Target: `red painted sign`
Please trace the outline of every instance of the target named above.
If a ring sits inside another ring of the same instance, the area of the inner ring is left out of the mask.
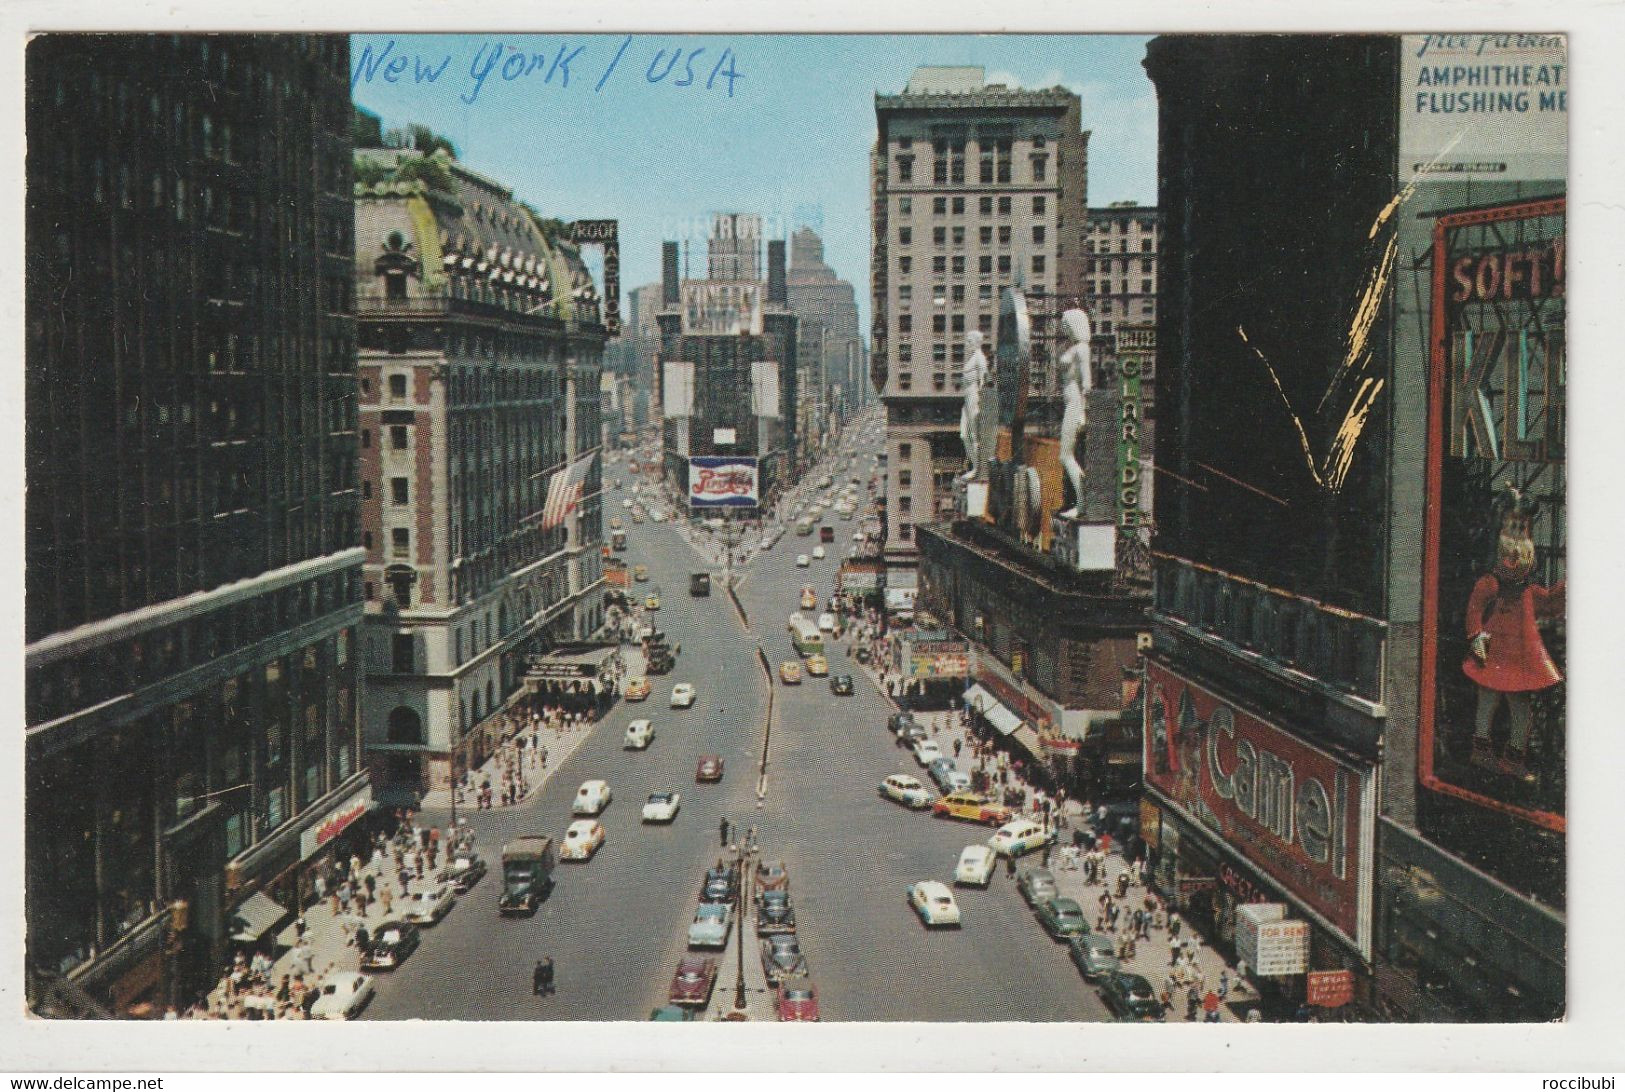
[[[1353,973],[1349,970],[1332,971],[1312,971],[1307,974],[1307,1001],[1309,1005],[1324,1008],[1336,1008],[1350,1003],[1353,999]]]
[[[1151,692],[1145,733],[1145,780],[1189,820],[1226,844],[1258,871],[1363,952],[1368,951],[1370,870],[1365,834],[1370,822],[1370,771],[1333,757],[1278,728],[1230,706],[1217,696],[1154,663],[1147,666]],[[1261,894],[1237,872],[1224,879],[1241,898],[1252,901]]]

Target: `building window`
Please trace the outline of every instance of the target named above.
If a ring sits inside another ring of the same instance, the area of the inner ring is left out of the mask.
[[[908,522],[900,523],[899,530],[899,536],[902,541],[912,541],[913,537],[913,524]]]
[[[988,255],[980,255],[978,261],[978,265],[979,273],[983,275],[990,275],[992,272],[992,256]]]
[[[897,156],[896,162],[898,181],[902,183],[911,183],[913,172],[913,156]]]
[[[407,448],[408,442],[407,426],[401,425],[390,426],[391,447],[396,450],[402,450]]]
[[[1005,225],[998,228],[998,242],[1000,246],[1010,246],[1012,237],[1012,230],[1010,226]]]
[[[963,342],[955,342],[951,348],[951,360],[956,364],[963,363],[965,356],[965,347]]]
[[[1047,169],[1047,156],[1036,155],[1031,157],[1032,177],[1032,181],[1039,182],[1045,181]]]
[[[370,448],[371,444],[371,431],[364,428],[361,432],[361,448],[366,449]]]
[[[405,375],[401,373],[395,373],[388,376],[389,392],[391,399],[405,399],[407,394],[407,380]]]
[[[415,667],[415,645],[413,635],[409,633],[397,633],[392,635],[392,672],[399,674],[408,674],[413,672]]]
[[[388,742],[392,744],[420,745],[425,743],[421,718],[415,710],[404,706],[397,706],[388,716]],[[408,634],[406,640],[411,641]]]
[[[1034,244],[1041,244],[1045,243],[1046,237],[1046,228],[1042,225],[1034,225],[1032,228],[1032,240]]]
[[[899,489],[905,490],[911,488],[912,482],[912,473],[911,469],[901,469],[898,474],[898,483]]]
[[[952,229],[951,240],[954,247],[963,247],[965,243],[965,230],[963,226],[954,226]]]
[[[1153,282],[1149,279],[1143,279],[1140,283],[1140,292],[1143,294],[1151,294],[1153,290]]]
[[[901,307],[906,308],[910,306],[912,298],[912,285],[907,284],[899,285],[898,294],[899,303]]]
[[[898,334],[908,334],[912,332],[912,316],[908,314],[900,314],[897,319],[898,323]]]
[[[982,246],[988,246],[992,245],[993,239],[993,228],[987,224],[979,228],[979,241]]]
[[[998,256],[998,272],[1001,274],[1008,274],[1011,270],[1011,256],[1006,254]]]
[[[963,333],[964,329],[964,314],[957,313],[950,316],[950,330],[954,333]]]
[[[947,385],[947,378],[945,373],[941,372],[937,372],[933,374],[933,387],[935,391],[942,392],[946,391]]]
[[[978,298],[980,302],[986,303],[990,303],[992,299],[992,286],[987,284],[983,284],[978,287]]]
[[[912,451],[912,447],[911,443],[900,443],[898,450],[899,459],[907,459],[911,458]]]
[[[951,259],[950,267],[953,274],[963,276],[966,270],[966,259],[964,255],[954,255]]]
[[[933,245],[940,248],[946,246],[947,236],[946,227],[937,227],[933,229]]]
[[[393,528],[391,532],[391,554],[394,559],[406,559],[410,557],[410,531],[405,528]]]
[[[991,216],[993,213],[993,198],[989,196],[984,196],[979,199],[979,211],[982,216]]]
[[[953,215],[958,216],[964,215],[965,211],[965,199],[962,197],[953,197],[951,203],[951,208]]]
[[[898,345],[897,357],[898,363],[907,363],[912,362],[912,344],[908,342],[903,342]]]
[[[899,228],[898,239],[900,246],[909,246],[912,242],[912,229],[906,225]]]
[[[905,276],[911,274],[912,264],[912,260],[910,256],[900,256],[898,264],[899,276]]]
[[[942,255],[933,256],[932,267],[933,273],[938,275],[945,274],[947,268],[946,257]]]
[[[932,330],[933,334],[941,335],[946,332],[946,322],[947,316],[944,314],[936,314],[932,316]]]
[[[939,364],[945,363],[947,359],[947,346],[945,342],[938,342],[933,344],[933,362]]]
[[[405,505],[409,503],[408,478],[401,476],[391,477],[391,502],[395,505]]]
[[[951,302],[956,306],[963,305],[965,296],[965,289],[963,285],[954,285],[951,289]]]
[[[992,315],[988,313],[983,313],[979,315],[979,328],[985,333],[991,334],[993,330],[993,324]]]
[[[912,201],[911,197],[900,197],[898,205],[898,211],[900,216],[910,216],[912,212]]]
[[[1046,198],[1041,195],[1035,195],[1032,199],[1032,213],[1036,216],[1042,216],[1046,214]]]
[[[1140,248],[1142,252],[1151,252],[1154,248],[1154,240],[1150,238],[1143,238],[1141,241],[1141,246]]]
[[[1035,274],[1043,274],[1045,271],[1045,266],[1046,260],[1044,255],[1035,255],[1032,259],[1032,272]]]
[[[937,197],[933,199],[932,210],[933,216],[942,216],[946,215],[947,209],[947,199],[944,197]]]
[[[1007,216],[1011,215],[1012,205],[1012,199],[1008,196],[1002,196],[998,198],[998,214],[1001,216]]]
[[[912,382],[912,377],[910,372],[899,372],[898,381],[899,389],[903,391],[907,391],[911,390]]]

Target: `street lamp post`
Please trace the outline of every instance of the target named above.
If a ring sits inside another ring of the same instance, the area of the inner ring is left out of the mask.
[[[734,1007],[736,1013],[743,1014],[746,1008],[746,1001],[744,979],[744,950],[743,927],[746,903],[746,886],[749,872],[746,866],[750,853],[742,837],[736,846],[736,866],[740,875],[736,896],[736,950],[737,974]]]

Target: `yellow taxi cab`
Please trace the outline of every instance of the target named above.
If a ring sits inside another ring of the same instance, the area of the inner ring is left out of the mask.
[[[1013,815],[1010,808],[997,804],[984,795],[972,792],[958,792],[945,795],[933,803],[932,810],[936,816],[985,823],[996,826],[1009,822]]]
[[[805,669],[808,675],[815,677],[823,677],[828,675],[828,662],[823,655],[815,654],[806,658]]]
[[[652,611],[660,609],[661,603],[660,597],[654,593],[646,597],[645,604],[646,609]]]
[[[796,661],[785,661],[780,664],[779,672],[781,680],[785,685],[796,685],[800,683],[802,678],[802,665]]]
[[[639,564],[634,566],[633,571],[634,579],[639,582],[647,581],[648,574],[646,565]]]
[[[817,597],[815,591],[810,585],[802,589],[800,600],[800,606],[802,609],[809,610],[815,609],[817,605]]]
[[[651,686],[647,678],[640,676],[628,678],[625,688],[625,701],[642,701],[648,698],[651,692]]]

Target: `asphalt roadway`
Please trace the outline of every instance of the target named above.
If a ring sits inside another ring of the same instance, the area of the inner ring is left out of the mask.
[[[663,597],[657,621],[682,651],[674,673],[656,677],[649,702],[617,705],[525,807],[470,813],[470,821],[493,870],[441,923],[425,930],[423,945],[396,971],[384,974],[364,1019],[643,1020],[665,1000],[705,869],[718,859],[721,818],[757,828],[762,857],[787,863],[801,941],[826,1021],[965,1021],[1105,1020],[1107,1011],[1071,965],[1064,947],[1047,938],[1002,870],[988,891],[955,889],[965,922],[960,930],[926,931],[905,902],[906,885],[924,879],[950,880],[960,849],[990,834],[986,828],[914,814],[878,796],[877,785],[889,772],[921,773],[910,754],[895,747],[884,723],[892,706],[837,645],[830,649],[831,672],[853,674],[856,694],[835,698],[822,678],[778,688],[764,804],[757,808],[757,774],[768,685],[754,656],[759,641],[773,664],[795,657],[784,625],[803,584],[812,584],[824,602],[857,522],[831,520],[838,536],[830,557],[802,570],[793,561],[818,541],[789,534],[747,566],[739,593],[752,625],[744,630],[720,585],[709,598],[690,598],[687,577],[702,564],[670,523],[629,526],[628,563],[648,565],[650,580],[634,589]],[[499,917],[500,844],[520,832],[562,836],[577,786],[595,776],[608,780],[615,798],[602,817],[608,840],[589,863],[560,862],[555,891],[532,918]],[[682,793],[681,813],[670,827],[640,824],[643,799],[657,789]],[[621,750],[624,725],[639,716],[652,717],[658,735],[647,752]],[[558,993],[545,999],[531,996],[529,971],[542,954],[555,958]],[[723,755],[727,771],[721,784],[695,784],[695,762],[704,752]],[[699,699],[689,711],[668,709],[669,687],[680,680],[695,684]],[[723,968],[717,1002],[730,1004],[734,972]],[[424,813],[424,821],[445,825],[445,814]],[[625,516],[617,493],[606,510]]]

